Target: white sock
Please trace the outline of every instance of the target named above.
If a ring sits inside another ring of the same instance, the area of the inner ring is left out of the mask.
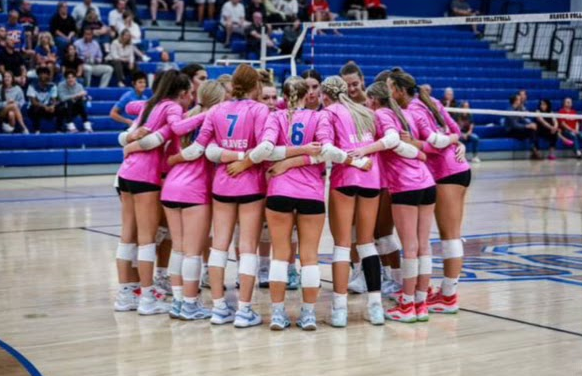
[[[172,289],[173,299],[179,301],[183,300],[183,286],[172,286]]]
[[[156,267],[156,276],[166,276],[167,274],[167,268]]]
[[[347,294],[341,294],[333,292],[333,307],[336,308],[347,308]]]
[[[420,303],[426,301],[428,293],[426,291],[424,292],[420,291],[416,291],[415,296],[415,303]]]
[[[401,285],[403,282],[401,270],[400,268],[396,269],[397,268],[392,268],[391,271],[391,275],[393,280]]]
[[[441,287],[441,291],[443,296],[451,296],[456,294],[457,292],[458,282],[458,278],[452,278],[444,277],[442,281]]]
[[[196,297],[184,297],[184,302],[187,303],[191,304],[196,302],[199,299]]]
[[[391,275],[391,267],[389,266],[383,266],[384,275],[389,277],[393,277]]]
[[[284,310],[285,306],[284,308],[284,302],[279,302],[281,303],[272,303],[272,309],[274,310],[279,309]]]
[[[238,310],[244,310],[248,308],[250,309],[251,307],[251,303],[249,302],[245,302],[239,301],[238,304]]]
[[[135,290],[140,288],[140,283],[138,282],[133,282],[128,284],[130,285],[132,290]]]
[[[410,295],[402,294],[402,302],[405,304],[413,303],[415,300],[415,299],[414,295]]]
[[[315,308],[315,304],[313,303],[305,303],[305,301],[302,305],[302,309],[305,311],[313,311]]]
[[[215,299],[213,299],[213,306],[217,308],[226,308],[226,302],[224,296],[223,298]]]
[[[125,291],[129,291],[133,290],[133,284],[131,283],[121,283],[120,282],[118,291],[122,292]]]
[[[259,268],[268,268],[270,265],[270,257],[266,257],[260,256],[259,259]]]
[[[368,295],[368,306],[370,306],[376,303],[382,304],[381,303],[381,292],[379,291],[375,292],[369,292]]]

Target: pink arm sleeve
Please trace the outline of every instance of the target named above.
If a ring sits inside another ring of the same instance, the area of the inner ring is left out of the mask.
[[[270,142],[276,146],[279,135],[279,116],[277,112],[272,112],[274,113],[270,113],[266,121],[261,137],[257,143],[264,141]]]
[[[125,108],[125,112],[129,115],[136,116],[145,108],[147,102],[145,101],[133,101],[129,103],[128,103]]]
[[[185,135],[199,128],[203,123],[206,117],[206,113],[202,113],[195,116],[189,118],[183,119],[175,123],[171,123],[171,128],[174,133],[179,136]]]

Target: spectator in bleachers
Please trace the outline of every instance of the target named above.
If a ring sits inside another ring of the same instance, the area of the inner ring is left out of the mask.
[[[36,82],[28,86],[27,95],[30,102],[28,111],[30,120],[32,120],[33,128],[36,134],[40,134],[41,119],[57,119],[57,131],[62,131],[62,118],[56,110],[57,100],[58,95],[56,86],[50,79],[50,70],[46,67],[39,67],[36,71],[38,79]]]
[[[190,79],[192,83],[192,93],[193,101],[192,106],[198,104],[197,99],[197,93],[199,88],[202,83],[208,80],[208,74],[204,66],[197,64],[193,63],[188,65],[181,69],[181,73],[186,74]]]
[[[72,16],[75,21],[77,30],[82,30],[82,25],[84,21],[89,9],[94,9],[98,18],[100,21],[101,17],[100,10],[98,6],[92,3],[92,0],[83,0],[83,2],[78,4],[74,7],[72,12]]]
[[[520,116],[506,116],[504,120],[506,129],[508,133],[509,137],[515,138],[519,140],[530,140],[532,151],[531,159],[540,159],[541,155],[539,151],[539,144],[536,124],[528,119]],[[522,104],[520,96],[516,94],[510,97],[510,105],[509,111],[521,111],[521,106]]]
[[[19,10],[19,17],[18,21],[24,28],[27,46],[26,48],[30,50],[34,46],[39,34],[38,22],[36,18],[32,12],[32,3],[28,0],[24,0]]]
[[[460,140],[467,148],[471,147],[472,154],[473,158],[470,160],[475,163],[480,163],[481,161],[478,155],[479,142],[480,140],[479,136],[474,133],[474,123],[473,119],[472,114],[468,113],[460,113],[455,119],[457,122],[461,131],[461,135]],[[471,107],[468,101],[464,101],[461,106],[461,108],[468,109]],[[448,107],[453,107],[449,105],[442,104]]]
[[[67,3],[63,1],[58,3],[57,8],[57,13],[51,18],[50,25],[50,31],[60,52],[64,52],[66,46],[74,42],[76,34],[77,33],[75,20],[68,13]]]
[[[124,111],[127,104],[133,101],[144,101],[150,99],[145,95],[145,91],[147,88],[147,76],[145,73],[138,71],[132,75],[132,90],[126,92],[118,101],[111,110],[109,116],[115,121],[131,126],[136,117],[128,114]]]
[[[466,0],[452,0],[450,8],[451,8],[451,12],[453,16],[459,16],[466,17],[479,15],[479,11],[473,10]],[[474,24],[470,26],[472,26],[473,33],[478,37],[481,38],[482,34],[478,29],[478,25]]]
[[[123,14],[121,23],[118,23],[116,26],[118,33],[123,31],[125,29],[129,30],[131,37],[131,42],[133,45],[137,45],[141,44],[142,40],[142,31],[138,24],[134,20],[134,15],[131,11],[127,10]]]
[[[179,66],[176,62],[172,62],[170,58],[170,53],[167,51],[162,51],[160,55],[160,59],[161,61],[157,66],[157,71],[164,71],[173,70],[171,69],[179,70]]]
[[[365,87],[364,76],[362,71],[358,65],[354,63],[347,63],[341,68],[340,73],[341,78],[347,83],[348,87],[348,95],[351,100],[359,104],[365,104],[367,98],[365,92]]]
[[[238,34],[244,36],[245,28],[245,11],[244,7],[240,2],[240,0],[230,0],[224,4],[221,11],[221,24],[226,28],[226,34],[225,47],[230,47],[231,38],[233,34]]]
[[[26,51],[27,44],[26,43],[26,39],[24,27],[18,22],[19,14],[17,10],[11,10],[8,16],[8,20],[6,26],[7,34],[7,38],[12,40],[14,43],[14,48],[18,51]]]
[[[86,108],[86,104],[88,97],[88,93],[81,84],[76,81],[76,73],[73,71],[67,71],[65,74],[65,79],[61,82],[59,84],[57,89],[59,102],[57,107],[57,111],[64,120],[67,131],[73,133],[77,132],[77,129],[74,123],[74,119],[78,116],[80,117],[83,123],[84,130],[87,132],[93,132],[92,125],[87,116]]]
[[[208,9],[207,19],[212,20],[214,20],[215,16],[216,7],[215,2],[216,4],[216,0],[196,0],[197,8],[198,21],[200,25],[202,25],[205,18],[204,19],[205,13],[205,4],[209,4],[208,5],[207,11]]]
[[[263,4],[263,0],[253,0],[246,6],[245,11],[245,19],[248,23],[253,21],[253,14],[257,12],[261,13],[263,17],[263,19],[268,21],[267,16],[266,8],[264,2]]]
[[[42,66],[48,67],[51,73],[51,80],[53,80],[58,71],[58,52],[53,39],[50,33],[46,32],[41,32],[38,39],[38,44],[35,49],[35,62],[37,67]]]
[[[368,20],[368,12],[366,9],[365,0],[347,0],[345,5],[346,7],[346,14],[349,19],[362,20]]]
[[[374,20],[381,19],[387,19],[387,14],[386,7],[381,0],[365,0],[365,6],[368,13],[368,19]]]
[[[83,20],[81,30],[91,29],[93,33],[93,39],[99,43],[102,46],[105,53],[109,53],[111,41],[110,31],[109,27],[102,22],[97,16],[96,12],[94,8],[89,8],[86,15],[85,19]]]
[[[280,47],[280,54],[285,55],[289,55],[291,54],[302,31],[301,22],[297,18],[291,25],[287,25],[283,30],[283,34],[281,38]],[[300,46],[295,59],[301,59],[303,50],[303,46]]]
[[[281,23],[285,22],[285,15],[281,11],[277,10],[272,0],[263,0],[261,1],[264,5],[264,8],[266,12],[266,19],[269,24],[277,23]],[[247,21],[252,22],[252,15],[255,10],[251,8],[247,10]],[[280,26],[275,26],[275,28],[280,28]],[[258,0],[253,0],[253,3],[257,1]]]
[[[20,53],[15,50],[14,45],[14,41],[8,37],[4,51],[0,56],[0,74],[4,75],[7,70],[13,74],[15,83],[21,87],[25,87],[27,82],[27,72],[24,59]]]
[[[62,70],[63,76],[66,71],[72,71],[76,72],[76,76],[78,80],[83,79],[84,75],[84,67],[83,60],[79,58],[76,48],[73,44],[69,44],[65,49],[65,53],[60,65]]]
[[[17,85],[15,85],[13,73],[6,71],[3,76],[2,84],[0,88],[0,120],[2,123],[3,132],[8,133],[13,133],[17,124],[21,127],[22,133],[27,134],[29,133],[28,129],[25,124],[22,116],[21,109],[25,104],[25,98],[22,89]]]
[[[313,69],[302,72],[301,76],[306,82],[308,86],[308,92],[305,98],[305,106],[307,109],[319,111],[323,109],[323,105],[321,99],[321,86],[322,78],[320,74],[317,70]]]
[[[168,10],[168,4],[163,0],[150,0],[150,12],[152,21],[151,26],[158,26],[157,17],[158,7],[161,3],[163,10]],[[183,18],[184,8],[184,0],[172,0],[172,8],[176,13],[176,25],[180,26]]]
[[[225,90],[225,96],[224,100],[227,101],[232,99],[232,93],[233,89],[232,82],[232,76],[229,74],[222,74],[217,78],[217,82],[218,82],[222,85]]]
[[[285,22],[292,22],[297,19],[298,9],[298,4],[297,0],[273,0],[275,8],[285,16]]]
[[[423,84],[419,86],[419,90],[425,93],[429,96],[432,96],[432,86],[429,84]]]
[[[252,24],[247,27],[246,37],[247,39],[247,53],[256,54],[255,58],[260,56],[261,42],[261,30],[264,25],[262,16],[260,12],[255,12],[253,15],[253,20]],[[267,48],[276,48],[275,44],[271,38],[270,33],[270,27],[265,27],[266,35],[266,44]]]
[[[528,97],[527,92],[525,89],[521,89],[518,91],[518,95],[520,99],[521,103],[521,110],[523,111],[527,111],[527,103]]]
[[[126,83],[126,77],[132,75],[136,68],[135,61],[135,55],[134,48],[131,42],[131,36],[129,30],[124,29],[116,40],[111,44],[111,51],[107,59],[111,64],[113,66],[116,78],[117,78],[119,87],[125,87]]]
[[[126,6],[127,10],[131,11],[134,16],[134,19],[137,24],[141,26],[142,24],[142,22],[139,16],[138,9],[137,10],[136,0],[126,0]]]
[[[7,32],[5,26],[1,25],[0,26],[0,56],[5,50],[6,43],[7,37]]]
[[[582,158],[582,153],[580,149],[582,140],[582,134],[580,131],[580,121],[576,120],[560,119],[559,124],[561,130],[564,136],[573,141],[576,155],[577,158]],[[563,102],[563,107],[559,110],[559,114],[576,115],[577,113],[573,108],[573,103],[571,98],[565,98]]]
[[[317,22],[335,21],[336,15],[331,12],[328,1],[326,0],[314,0],[311,5],[309,14],[314,15],[316,23]]]
[[[123,15],[126,10],[127,5],[126,0],[118,0],[114,9],[109,12],[108,17],[108,24],[110,27],[115,37],[117,37],[122,30],[117,30],[118,25],[123,24]]]
[[[455,98],[454,91],[451,87],[447,87],[446,89],[445,87],[443,98],[441,99],[441,103],[446,107],[451,107],[455,108],[459,106],[458,105]]]
[[[91,84],[91,77],[94,76],[100,77],[100,83],[99,87],[104,88],[108,86],[113,72],[113,67],[103,63],[103,55],[99,44],[93,40],[93,33],[91,29],[88,28],[83,30],[83,38],[76,41],[74,44],[77,50],[79,57],[83,60],[84,66],[85,85],[90,88]]]
[[[548,160],[556,160],[555,149],[557,144],[558,138],[562,136],[558,122],[556,118],[550,118],[536,117],[536,121],[539,136],[547,140],[549,144],[549,151]],[[546,99],[541,99],[536,112],[545,113],[552,113],[552,105],[550,100]],[[563,140],[566,146],[572,146],[573,142],[566,138]]]

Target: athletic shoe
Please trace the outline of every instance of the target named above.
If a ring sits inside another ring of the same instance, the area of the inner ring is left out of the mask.
[[[385,280],[382,282],[381,293],[383,298],[388,298],[393,294],[400,291],[402,289],[402,285],[392,280]]]
[[[171,308],[169,312],[169,314],[170,318],[174,319],[178,319],[179,318],[182,307],[183,301],[175,299],[172,300]]]
[[[582,152],[578,150],[575,152],[577,158],[580,159],[582,158]]]
[[[210,288],[209,278],[209,274],[208,269],[209,268],[205,267],[200,281],[200,287],[205,288]]]
[[[300,286],[300,275],[295,268],[292,271],[288,272],[288,281],[286,287],[287,290],[297,290]]]
[[[190,303],[183,301],[181,309],[179,316],[180,320],[187,320],[185,321],[194,320],[198,320],[207,319],[211,317],[212,315],[211,311],[198,301],[192,302],[194,303]]]
[[[25,127],[22,129],[22,133],[26,135],[30,134],[29,130],[27,130],[29,129]]]
[[[440,291],[427,299],[427,307],[429,312],[433,313],[456,314],[459,310],[458,302],[457,298],[457,294],[448,297],[443,295]]]
[[[118,312],[122,312],[133,311],[138,308],[138,298],[134,292],[130,290],[124,290],[118,291],[114,305],[114,310]]]
[[[154,286],[156,291],[167,296],[172,295],[172,291],[171,287],[170,276],[168,275],[156,275],[154,278]]]
[[[388,297],[389,299],[394,301],[397,302],[399,301],[402,294],[402,290],[399,290],[389,294]]]
[[[69,133],[74,133],[78,132],[78,131],[74,123],[71,122],[66,124],[66,128]]]
[[[11,126],[11,125],[7,123],[3,123],[2,125],[2,129],[4,133],[13,133],[15,128]]]
[[[268,266],[264,266],[259,268],[258,277],[259,284],[259,288],[269,288],[269,268]]]
[[[251,307],[247,307],[242,310],[237,310],[235,315],[234,326],[238,328],[245,328],[260,325],[262,324],[262,319],[260,315],[254,311],[253,311]]]
[[[333,308],[332,306],[331,321],[331,326],[334,327],[346,327],[347,325],[347,318],[348,314],[347,307],[337,308]]]
[[[386,311],[385,318],[389,320],[407,323],[413,323],[417,321],[417,317],[415,307],[415,303],[411,302],[406,304],[403,303],[402,298],[400,298],[398,305],[395,307]]]
[[[367,287],[364,274],[361,268],[353,269],[352,273],[351,278],[348,284],[348,291],[355,294],[361,294],[367,292]]]
[[[297,320],[296,325],[300,328],[305,331],[313,331],[317,329],[316,316],[315,310],[308,310],[302,308],[299,319]]]
[[[368,306],[368,318],[371,324],[374,325],[384,325],[385,321],[382,304],[380,303],[374,303]]]
[[[148,295],[142,293],[139,299],[139,304],[137,310],[140,315],[147,315],[164,314],[169,312],[171,307],[168,303],[164,302],[162,295],[155,291],[151,291]]]
[[[417,319],[417,321],[421,322],[425,322],[429,321],[429,313],[427,305],[427,301],[426,300],[424,301],[419,303],[415,303],[415,307]]]
[[[472,158],[471,162],[476,163],[481,163],[481,161],[479,157],[477,156],[476,156]]]
[[[551,154],[548,156],[548,160],[556,160],[557,158],[555,155]]]
[[[284,308],[282,309],[273,309],[271,319],[270,330],[275,331],[281,331],[287,328],[291,325],[289,317]]]
[[[87,121],[83,123],[84,130],[89,133],[92,133],[93,131],[92,127],[92,123],[88,121]]]
[[[210,322],[216,325],[220,325],[233,322],[235,319],[235,312],[234,308],[230,307],[229,305],[225,305],[225,307],[212,307]]]

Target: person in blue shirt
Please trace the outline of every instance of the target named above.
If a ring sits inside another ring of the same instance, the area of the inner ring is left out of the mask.
[[[26,49],[26,43],[25,30],[23,26],[18,22],[19,14],[17,10],[12,10],[9,14],[7,23],[6,24],[7,38],[14,41],[15,50],[24,52]]]
[[[147,100],[149,99],[145,92],[147,88],[147,75],[142,72],[136,72],[132,77],[132,83],[133,89],[123,94],[122,96],[110,111],[110,117],[114,120],[120,123],[127,124],[125,125],[130,126],[136,117],[129,115],[124,111],[127,104],[133,101]]]

